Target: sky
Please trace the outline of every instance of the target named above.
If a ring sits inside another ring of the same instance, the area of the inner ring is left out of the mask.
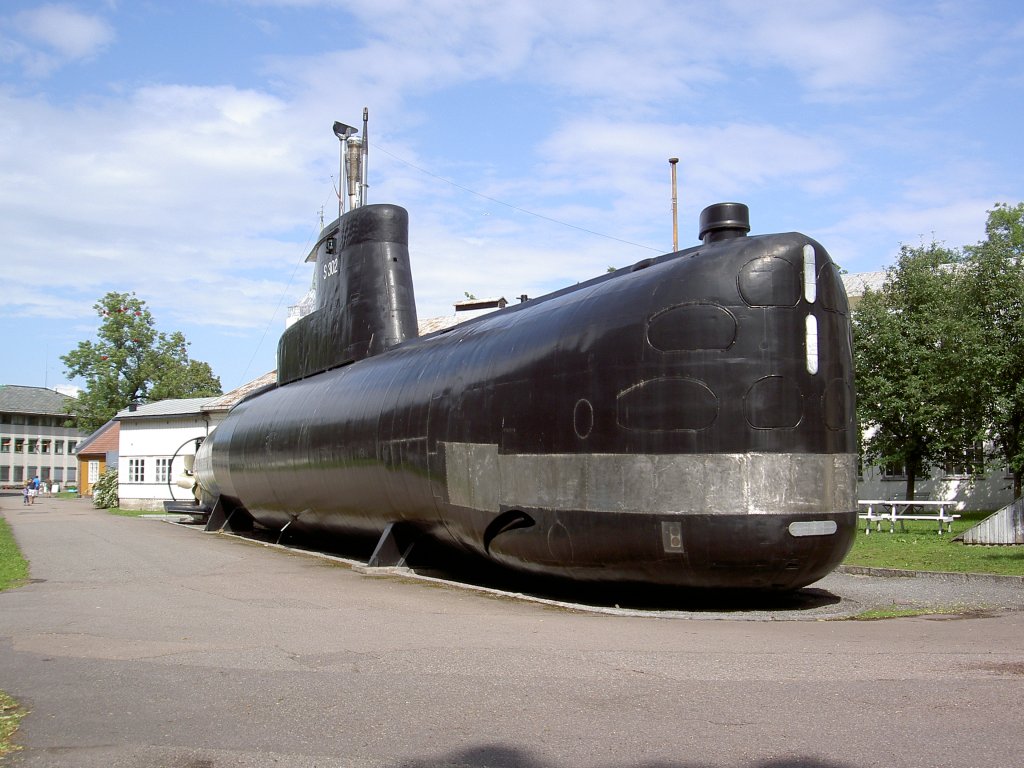
[[[67,384],[61,356],[95,336],[100,320],[92,306],[109,291],[133,292],[148,305],[159,331],[183,331],[192,357],[210,364],[226,392],[272,369],[288,309],[309,290],[313,266],[304,262],[324,220],[336,219],[339,144],[331,129],[335,120],[361,127],[363,107],[369,109],[369,202],[401,204],[410,213],[410,252],[419,319],[445,315],[464,297],[534,297],[672,249],[671,157],[677,157],[679,248],[696,245],[699,212],[717,201],[749,204],[753,234],[798,231],[818,240],[849,273],[892,266],[902,244],[971,245],[983,239],[988,209],[1024,200],[1020,127],[1024,111],[1024,7],[1017,2],[644,0],[105,0],[48,3],[0,0],[0,324],[4,339],[0,383],[52,387]]]

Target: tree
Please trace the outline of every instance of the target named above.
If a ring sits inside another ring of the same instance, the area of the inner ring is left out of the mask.
[[[1001,203],[989,212],[986,228],[987,239],[967,249],[968,259],[967,264],[972,280],[972,298],[984,336],[982,347],[984,372],[981,382],[986,388],[987,416],[991,438],[998,447],[1014,479],[1014,499],[1021,496],[1022,474],[1024,470],[1024,202],[1012,207]]]
[[[962,265],[962,254],[933,243],[917,248],[903,247],[896,265],[890,269],[881,291],[866,291],[853,316],[855,369],[858,395],[857,413],[864,431],[864,459],[880,465],[903,465],[906,476],[906,499],[914,499],[916,479],[929,477],[929,467],[963,451],[984,433],[983,410],[984,391],[977,386],[981,330],[972,311],[967,277]]]
[[[109,292],[94,307],[101,320],[96,342],[84,341],[61,358],[69,378],[84,378],[87,386],[73,405],[80,428],[88,433],[94,431],[131,403],[172,398],[199,397],[221,394],[220,382],[207,363],[188,359],[188,343],[180,332],[165,334],[156,330],[152,314],[135,294]]]

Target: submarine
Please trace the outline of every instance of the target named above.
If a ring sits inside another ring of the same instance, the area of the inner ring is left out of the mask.
[[[857,444],[850,313],[839,271],[822,245],[801,233],[751,235],[748,206],[733,202],[710,205],[700,214],[698,245],[659,256],[419,337],[408,240],[409,214],[399,205],[358,202],[323,229],[307,260],[316,263],[316,308],[285,331],[278,344],[277,383],[239,402],[198,448],[193,467],[197,504],[209,513],[207,530],[289,529],[331,539],[370,537],[377,542],[369,565],[402,566],[420,544],[494,563],[511,573],[585,582],[721,589],[796,590],[826,576],[848,553],[856,530]]]

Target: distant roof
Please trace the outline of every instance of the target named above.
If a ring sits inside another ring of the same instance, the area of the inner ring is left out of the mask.
[[[112,419],[106,423],[78,444],[75,451],[75,455],[104,455],[110,452],[117,452],[119,448],[119,435],[120,423]]]
[[[68,402],[73,403],[75,399],[57,392],[51,389],[36,387],[13,385],[0,385],[0,412],[54,415],[67,415],[65,406]]]
[[[466,321],[506,307],[508,302],[504,297],[478,299],[474,298],[454,303],[455,314],[428,318],[418,322],[418,333],[422,336],[449,328]]]
[[[428,318],[418,322],[418,333],[422,336],[451,327],[467,320],[471,318],[461,316],[451,315]]]
[[[880,291],[883,287],[888,272],[884,270],[867,272],[847,274],[842,275],[843,282],[848,296],[855,297],[863,296],[865,290],[869,288],[873,291]]]
[[[277,385],[277,371],[271,371],[220,396],[214,398],[204,406],[202,410],[208,412],[229,410],[246,397],[263,389]]]
[[[200,415],[203,411],[205,406],[219,397],[204,397],[202,398],[170,399],[139,405],[134,411],[129,408],[120,410],[114,418],[119,420],[145,418],[158,418],[171,416],[192,415]]]
[[[482,309],[498,309],[503,308],[507,305],[507,301],[504,297],[481,298],[472,298],[455,302],[454,306],[457,313]]]

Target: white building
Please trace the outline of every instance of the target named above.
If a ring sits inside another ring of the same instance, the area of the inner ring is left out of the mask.
[[[67,411],[69,404],[73,405],[75,399],[47,388],[12,385],[0,385],[0,487],[19,488],[37,475],[50,486],[74,485],[77,481],[77,462],[74,455],[77,443],[85,438],[85,434],[73,426],[76,417]]]
[[[188,491],[174,486],[176,476],[184,473],[184,455],[195,453],[196,438],[204,438],[216,424],[211,422],[211,416],[203,411],[203,406],[212,403],[217,397],[166,400],[121,410],[115,418],[120,422],[118,484],[119,505],[123,508],[162,511],[164,501],[189,499]]]
[[[166,400],[121,410],[114,418],[120,423],[119,444],[118,493],[120,506],[126,509],[163,511],[163,501],[188,501],[192,498],[189,492],[175,484],[176,479],[185,474],[185,457],[195,455],[196,439],[204,439],[225,417],[229,410],[243,398],[275,383],[276,375],[270,372],[226,394],[212,397]]]

